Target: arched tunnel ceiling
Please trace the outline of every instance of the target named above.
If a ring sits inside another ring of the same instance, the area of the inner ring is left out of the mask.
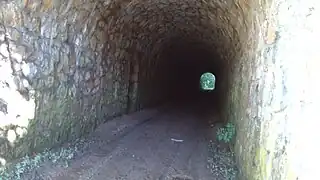
[[[32,144],[21,144],[28,150],[39,149],[58,144],[67,140],[74,139],[94,129],[108,118],[128,112],[127,109],[137,110],[162,101],[170,92],[172,96],[183,94],[182,98],[192,95],[199,90],[199,79],[203,71],[213,71],[217,78],[217,85],[215,91],[219,93],[219,97],[226,97],[231,69],[238,65],[237,61],[254,53],[254,49],[256,44],[253,40],[257,34],[254,20],[261,18],[255,16],[248,5],[246,0],[230,1],[197,1],[193,0],[183,1],[153,1],[149,0],[141,1],[103,1],[38,1],[2,1],[0,8],[2,13],[0,25],[1,56],[8,60],[5,67],[13,71],[16,76],[11,79],[8,84],[27,94],[25,99],[19,97],[19,104],[26,104],[30,112],[24,114],[17,112],[13,101],[8,102],[8,114],[13,117],[21,117],[21,119],[33,119],[25,126],[31,126],[30,135]],[[6,152],[11,152],[6,157],[20,156],[24,151],[14,154],[12,148],[5,144]],[[9,50],[16,55],[10,56]]]
[[[115,59],[134,64],[139,64],[138,82],[139,86],[138,90],[141,98],[139,104],[155,102],[164,97],[163,92],[172,90],[177,91],[181,90],[189,93],[188,88],[198,87],[195,82],[204,71],[215,71],[219,79],[227,81],[227,68],[241,51],[239,47],[239,35],[235,29],[230,19],[230,15],[227,9],[229,5],[225,3],[210,1],[196,1],[192,0],[184,1],[155,1],[147,0],[145,1],[139,1],[121,2],[121,5],[114,5],[112,10],[106,12],[107,26],[105,29],[107,38],[106,52],[111,59]],[[173,80],[171,77],[180,77],[174,82],[161,84],[160,82]],[[156,95],[158,100],[153,99]],[[162,73],[167,72],[167,76]],[[177,83],[183,81],[183,84]],[[185,77],[181,76],[185,73]]]
[[[133,1],[126,3],[120,2],[122,7],[111,16],[106,12],[107,19],[107,23],[106,31],[113,45],[118,46],[130,42],[129,46],[138,51],[142,51],[146,55],[152,52],[160,50],[165,42],[172,43],[172,38],[177,38],[189,41],[197,41],[207,45],[218,54],[235,56],[235,52],[225,52],[228,50],[235,49],[238,43],[239,39],[237,32],[233,27],[227,9],[224,13],[222,9],[227,8],[226,4],[218,4],[221,2],[205,1],[195,1],[191,0],[185,1],[163,1],[161,2],[148,0],[146,1]]]

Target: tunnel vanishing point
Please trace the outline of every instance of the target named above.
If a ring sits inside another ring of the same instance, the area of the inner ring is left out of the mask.
[[[320,100],[319,72],[320,54],[320,1],[316,0],[131,0],[70,0],[66,1],[54,0],[5,0],[0,3],[0,158],[10,161],[30,153],[59,145],[64,142],[73,140],[92,131],[100,124],[112,117],[161,104],[170,100],[192,102],[187,100],[191,98],[199,98],[199,78],[203,72],[213,72],[216,77],[216,88],[210,97],[210,101],[219,112],[221,120],[225,122],[230,121],[235,124],[237,133],[234,142],[234,149],[240,174],[239,180],[312,180],[319,179],[318,170],[320,146],[319,116]]]

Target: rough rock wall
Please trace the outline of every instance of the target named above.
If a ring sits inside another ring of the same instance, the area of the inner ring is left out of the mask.
[[[111,4],[104,4],[104,1],[91,2],[83,1],[49,1],[2,1],[0,5],[0,25],[1,89],[0,97],[6,107],[7,113],[1,113],[1,132],[2,137],[0,142],[1,156],[7,159],[19,156],[27,152],[42,149],[78,137],[83,134],[91,131],[108,117],[124,112],[126,108],[128,84],[128,69],[123,62],[126,54],[121,52],[125,48],[119,48],[114,39],[116,32],[107,33],[111,30],[104,19],[105,11]],[[17,142],[11,143],[7,140],[8,134],[14,130],[23,131],[25,138],[22,143]]]
[[[249,55],[242,56],[234,65],[230,79],[231,84],[229,94],[229,100],[228,119],[237,122],[237,133],[235,147],[239,167],[241,171],[239,179],[256,180],[302,180],[315,179],[319,178],[317,165],[319,160],[319,137],[318,122],[319,116],[317,112],[320,103],[319,86],[315,85],[319,77],[319,62],[320,52],[317,45],[320,35],[320,27],[317,22],[320,16],[320,2],[313,0],[302,1],[294,0],[275,0],[264,6],[271,7],[270,11],[265,11],[266,18],[253,20],[255,27],[262,27],[259,33],[249,33],[252,39],[248,38],[248,42],[252,42],[256,38],[258,45],[254,51],[248,51]]]
[[[182,39],[193,37],[189,41],[197,41],[206,44],[219,55],[221,59],[227,62],[235,57],[238,51],[237,46],[238,39],[236,30],[239,27],[232,27],[228,16],[233,15],[232,20],[238,22],[237,17],[242,16],[243,11],[231,14],[226,10],[232,7],[236,12],[239,5],[231,2],[195,1],[143,1],[77,1],[63,1],[40,0],[36,1],[1,1],[1,8],[0,28],[2,85],[1,104],[7,112],[1,113],[2,119],[0,148],[2,158],[9,159],[20,156],[27,153],[56,145],[67,140],[71,140],[93,129],[107,117],[127,111],[133,111],[154,103],[161,99],[159,84],[153,84],[162,76],[155,77],[156,72],[160,72],[158,65],[161,59],[161,47],[175,38]],[[17,135],[24,136],[24,140],[18,140]],[[9,100],[12,96],[16,99]],[[14,133],[19,131],[21,135]]]
[[[2,1],[0,5],[0,80],[1,84],[0,101],[0,154],[1,158],[9,159],[36,150],[55,145],[90,131],[103,121],[106,117],[125,112],[128,104],[130,112],[143,107],[161,98],[158,86],[154,86],[153,82],[160,78],[155,72],[162,72],[158,65],[162,63],[161,48],[175,40],[187,39],[205,44],[210,49],[220,56],[221,63],[229,74],[225,84],[221,87],[229,99],[225,101],[226,119],[234,121],[237,125],[236,152],[242,179],[294,179],[301,172],[295,168],[302,160],[296,158],[297,151],[305,152],[301,145],[309,148],[313,144],[308,141],[305,145],[300,139],[302,131],[294,132],[295,128],[299,126],[313,130],[316,118],[307,114],[314,114],[319,97],[316,93],[318,89],[311,86],[311,82],[317,82],[316,59],[320,56],[310,43],[315,41],[319,35],[313,21],[319,7],[315,0],[304,1],[303,5],[296,0],[255,1],[251,0],[207,1],[190,0],[186,1],[171,0],[165,1],[80,1],[41,0],[36,1]],[[17,136],[25,134],[23,141],[13,143]],[[285,21],[299,15],[294,21]],[[301,149],[294,149],[297,143]],[[313,160],[308,157],[304,162]],[[311,176],[314,171],[308,171]],[[292,12],[302,13],[297,15]]]

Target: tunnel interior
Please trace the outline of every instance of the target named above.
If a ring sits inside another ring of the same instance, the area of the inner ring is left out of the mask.
[[[114,0],[112,1],[87,1],[85,6],[80,3],[49,5],[45,7],[36,1],[24,9],[21,18],[30,18],[23,21],[10,21],[10,16],[20,18],[19,11],[9,12],[5,22],[12,39],[6,46],[5,50],[15,46],[10,43],[16,43],[17,51],[31,51],[25,53],[21,59],[25,58],[24,63],[30,70],[27,75],[21,76],[19,84],[28,84],[27,90],[32,90],[34,98],[29,107],[33,110],[30,123],[30,136],[35,137],[31,146],[23,144],[30,151],[34,149],[38,150],[75,139],[93,131],[100,125],[114,117],[165,104],[172,104],[176,107],[189,107],[200,110],[201,114],[218,112],[226,120],[229,113],[242,101],[242,97],[230,102],[230,92],[236,87],[246,86],[246,84],[241,84],[235,70],[242,73],[241,78],[248,75],[242,72],[240,61],[251,61],[255,46],[255,29],[251,30],[254,25],[252,19],[250,8],[240,2],[234,3],[230,1],[167,0],[163,1],[145,0],[134,0],[130,1]],[[212,72],[216,78],[216,88],[210,92],[203,92],[199,86],[201,75],[206,72]],[[21,37],[16,35],[18,27],[24,21],[30,22],[25,29],[33,33],[22,33]],[[61,14],[56,14],[56,7],[70,7]],[[49,16],[40,17],[37,13],[32,11],[35,7]],[[14,66],[17,62],[12,62],[11,66],[21,68],[13,71],[24,74],[22,67]],[[23,40],[27,50],[17,45]],[[244,89],[234,95],[239,97]],[[44,127],[40,131],[37,127]]]
[[[296,155],[310,150],[303,149],[295,150],[297,142],[302,147],[312,147],[315,141],[305,141],[297,130],[309,130],[317,127],[316,113],[319,105],[317,88],[313,87],[319,76],[316,70],[319,54],[316,44],[320,27],[316,26],[319,15],[316,0],[301,2],[297,0],[288,1],[220,0],[139,0],[53,1],[49,0],[19,1],[0,1],[0,92],[0,159],[10,160],[75,140],[93,131],[99,126],[113,118],[150,107],[170,102],[180,107],[189,105],[201,107],[210,112],[218,111],[223,119],[234,123],[237,130],[234,149],[237,161],[247,179],[279,178],[284,177],[287,172],[296,172]],[[216,88],[211,92],[203,92],[199,90],[199,78],[202,72],[212,72],[216,77]],[[305,158],[305,162],[312,160],[317,153],[308,153],[311,158]],[[290,177],[297,177],[291,173]]]
[[[217,111],[222,106],[220,103],[223,99],[221,95],[219,95],[220,79],[225,79],[222,69],[224,64],[219,60],[219,56],[215,55],[213,51],[209,46],[202,42],[195,40],[183,38],[173,38],[166,44],[162,45],[161,49],[160,60],[161,60],[159,68],[155,76],[159,76],[159,81],[153,83],[159,83],[160,91],[163,97],[164,102],[172,103],[178,106],[197,106],[205,110],[216,108]],[[201,74],[211,72],[218,78],[217,83],[217,89],[214,91],[204,91],[199,87]],[[151,82],[149,86],[153,86]]]
[[[238,46],[239,38],[233,26],[229,23],[229,19],[216,16],[217,8],[222,4],[211,2],[212,3],[193,1],[189,1],[160,2],[148,1],[142,3],[138,1],[133,1],[121,7],[119,12],[114,14],[106,33],[109,38],[106,47],[113,47],[124,51],[126,55],[121,57],[124,62],[123,69],[130,68],[124,72],[127,72],[129,81],[128,92],[129,96],[128,100],[130,104],[138,109],[159,105],[165,103],[170,103],[179,106],[195,106],[210,111],[222,112],[227,100],[229,75],[231,71],[230,65],[241,50]],[[212,72],[216,77],[216,87],[214,91],[210,92],[201,91],[199,85],[201,75],[206,72]],[[113,52],[107,49],[106,56],[110,56]],[[114,57],[117,62],[118,57]]]

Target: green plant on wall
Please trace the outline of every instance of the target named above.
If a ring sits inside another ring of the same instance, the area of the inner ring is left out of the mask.
[[[225,127],[219,128],[217,132],[217,138],[219,141],[223,141],[227,143],[231,141],[234,136],[236,131],[235,128],[234,124],[233,124],[229,122],[229,123],[226,124]]]
[[[214,75],[212,73],[208,72],[207,72],[203,74],[202,74],[200,78],[200,86],[202,90],[210,90],[210,91],[215,89],[215,83],[216,79]]]

